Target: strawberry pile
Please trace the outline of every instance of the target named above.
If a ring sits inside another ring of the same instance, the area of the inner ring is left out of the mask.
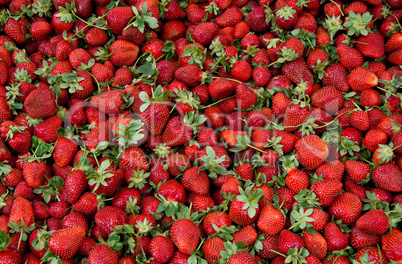
[[[322,1],[313,0],[0,0],[0,264],[40,263],[61,264],[129,264],[133,263],[208,264],[218,263],[239,264],[273,263],[278,264],[381,264],[402,262],[402,4],[401,0]]]

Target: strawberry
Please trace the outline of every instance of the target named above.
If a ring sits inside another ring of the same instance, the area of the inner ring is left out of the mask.
[[[91,58],[90,54],[88,52],[81,48],[77,48],[70,52],[69,57],[69,61],[73,69],[77,69],[81,64],[82,63],[86,65],[88,65],[88,63]]]
[[[297,130],[298,128],[305,120],[309,115],[309,110],[307,105],[303,106],[302,107],[302,103],[298,104],[292,102],[286,109],[285,111],[285,115],[283,121],[283,123],[285,130],[290,132],[293,131]]]
[[[25,36],[28,34],[28,30],[27,26],[25,22],[29,22],[24,18],[19,20],[17,20],[13,18],[9,18],[5,24],[3,25],[4,27],[4,31],[6,35],[19,44],[27,43],[28,41],[27,37]]]
[[[186,254],[191,255],[197,247],[199,240],[200,234],[200,230],[191,220],[187,219],[181,219],[174,222],[171,227],[170,233],[172,240],[182,253]]]
[[[149,245],[150,249],[150,252],[153,258],[157,261],[161,263],[165,263],[169,261],[173,256],[174,254],[175,246],[172,240],[172,239],[159,235],[158,235],[152,239]]]
[[[357,67],[351,71],[348,77],[348,82],[350,86],[353,90],[357,92],[361,92],[367,89],[369,89],[378,85],[378,78],[375,74],[375,73],[368,69],[363,67]]]
[[[356,183],[362,182],[362,181],[367,179],[368,175],[370,172],[370,168],[368,164],[359,161],[351,160],[347,160],[345,163],[345,167],[346,171],[351,179]]]
[[[389,233],[382,237],[381,241],[382,243],[382,248],[384,252],[386,257],[390,260],[397,262],[402,260],[402,255],[400,249],[401,244],[402,240],[402,233],[398,230],[393,228],[392,233]]]
[[[38,188],[45,183],[47,171],[47,168],[45,163],[38,161],[28,161],[23,163],[22,172],[25,180],[28,185],[32,188]]]
[[[363,65],[363,57],[360,51],[352,47],[346,45],[342,43],[340,43],[337,47],[337,51],[339,58],[339,62],[348,70],[356,68]]]
[[[358,38],[356,46],[357,50],[358,48],[362,54],[363,55],[370,58],[378,59],[384,56],[385,55],[385,51],[384,38],[380,33],[369,33],[365,36],[362,36]]]
[[[304,81],[313,84],[314,80],[313,76],[305,61],[302,57],[299,58],[293,61],[285,63],[282,67],[282,73],[291,80],[294,84],[299,84]]]
[[[97,264],[104,263],[117,264],[118,262],[118,254],[107,245],[105,244],[99,244],[91,248],[88,257],[88,264]]]
[[[400,192],[402,189],[402,173],[398,167],[394,164],[384,164],[376,167],[372,172],[371,177],[374,183],[379,187],[392,192]]]
[[[253,256],[249,252],[241,251],[243,252],[239,252],[231,256],[227,263],[230,264],[256,264],[256,262]]]
[[[73,159],[78,150],[78,146],[76,142],[71,139],[67,137],[59,137],[56,143],[55,144],[52,156],[56,164],[60,166],[61,167],[67,166]]]
[[[127,41],[121,40],[117,40],[110,46],[109,51],[110,55],[111,53],[110,60],[114,66],[118,67],[127,66],[132,66],[136,60],[139,52],[139,47],[136,45]]]
[[[266,20],[265,7],[263,6],[257,6],[252,9],[252,10],[248,15],[246,18],[246,22],[249,26],[251,30],[257,32],[261,32],[265,31],[269,29],[269,25]]]
[[[341,250],[345,248],[348,244],[348,240],[347,236],[343,233],[337,225],[331,222],[325,226],[324,231],[324,236],[327,242],[329,252],[330,251]]]
[[[397,33],[392,34],[389,38],[385,44],[385,51],[386,53],[390,53],[401,48],[402,48],[402,33],[397,32]]]
[[[64,182],[64,186],[62,190],[66,196],[66,201],[70,203],[71,204],[75,204],[73,203],[77,202],[80,197],[85,191],[88,185],[88,181],[87,181],[85,173],[80,169],[76,169],[68,175]]]
[[[121,209],[117,207],[109,206],[105,206],[96,212],[95,217],[95,223],[99,226],[101,230],[107,234],[110,234],[113,230],[116,225],[123,225],[127,223],[127,216],[125,212]]]
[[[216,35],[217,35],[219,30],[219,26],[214,22],[211,21],[209,22],[200,23],[194,26],[189,28],[188,32],[190,33],[191,31],[191,35],[195,42],[199,43],[204,46],[208,46]]]
[[[237,7],[232,5],[225,9],[221,14],[217,16],[215,20],[216,24],[222,28],[227,27],[233,27],[237,24],[243,20],[243,13],[240,8]]]
[[[297,157],[299,161],[305,168],[310,170],[315,169],[324,162],[324,160],[328,157],[329,153],[328,149],[326,145],[322,139],[315,135],[310,135],[304,137],[297,142],[295,148]]]
[[[368,261],[373,261],[381,263],[385,263],[387,261],[384,252],[380,249],[379,249],[376,247],[367,247],[369,248],[360,249],[357,253],[355,257],[355,261],[356,260],[360,263],[366,259],[362,256],[366,254],[367,256]]]
[[[202,226],[204,232],[209,236],[217,232],[213,227],[215,225],[219,228],[225,227],[223,226],[229,227],[232,223],[227,213],[217,211],[219,212],[212,212],[207,214],[203,221]]]
[[[327,243],[325,239],[321,234],[317,232],[316,234],[311,234],[307,231],[303,231],[302,236],[302,238],[306,246],[306,248],[310,253],[314,255],[319,259],[323,259],[327,254]]]
[[[121,6],[117,7],[113,7],[107,15],[106,18],[107,23],[108,27],[113,33],[117,35],[121,35],[122,32],[134,15],[134,14],[131,7],[129,6]]]
[[[380,243],[381,239],[381,237],[379,236],[366,233],[360,230],[354,225],[348,235],[350,245],[356,249],[360,249],[365,248],[370,246],[374,246],[379,243]]]
[[[305,246],[305,245],[302,239],[297,235],[288,230],[284,229],[284,231],[283,229],[279,235],[278,249],[278,253],[279,252],[283,254],[287,254],[288,250],[292,248],[301,248]]]
[[[22,263],[22,258],[21,254],[18,250],[10,249],[4,249],[0,251],[0,261],[3,263],[17,264]]]
[[[257,223],[258,228],[269,235],[275,235],[279,234],[284,227],[285,225],[285,219],[281,211],[277,209],[274,208],[273,205],[269,204],[262,208],[262,209],[259,217]]]
[[[50,237],[48,244],[50,250],[56,255],[66,259],[72,258],[78,251],[80,247],[85,236],[85,231],[83,227],[77,227],[73,228],[68,228],[55,231]]]
[[[176,116],[169,120],[166,126],[165,130],[162,134],[162,141],[171,147],[182,145],[188,142],[189,142],[193,135],[193,132],[190,126],[188,126],[185,122],[180,116]]]
[[[251,188],[246,188],[246,190],[240,190],[240,195],[237,196],[232,203],[229,212],[229,218],[234,222],[242,226],[245,226],[250,224],[257,220],[260,212],[260,208],[258,206],[258,202],[261,198],[262,194],[260,190],[256,190],[252,191]],[[247,206],[245,206],[247,202]]]
[[[310,190],[312,190],[316,195],[321,206],[326,207],[332,204],[332,203],[342,189],[343,185],[340,181],[328,180],[324,180],[322,181],[318,181],[314,183],[310,186]]]
[[[251,78],[252,72],[252,68],[248,62],[243,60],[239,60],[234,63],[231,71],[231,75],[232,75],[234,79],[244,82],[245,82]]]
[[[27,97],[24,102],[24,106],[28,115],[32,118],[43,118],[50,117],[56,114],[57,110],[56,99],[55,94],[51,90],[45,89],[36,89],[30,93]]]
[[[12,121],[4,121],[0,126],[0,132],[2,136],[2,137],[7,138],[6,139],[8,143],[11,148],[19,153],[25,153],[29,151],[31,147],[31,135],[27,128],[24,126],[19,126],[15,123]]]
[[[205,171],[201,171],[200,172],[199,167],[193,167],[188,169],[183,173],[182,182],[183,186],[185,189],[193,192],[200,195],[207,195],[209,192],[209,178],[206,172]]]
[[[287,173],[287,175],[285,181],[287,187],[293,192],[297,194],[301,192],[300,191],[304,189],[308,189],[309,185],[309,176],[304,172],[300,170],[296,169],[290,169]]]
[[[246,85],[242,84],[238,84],[237,86],[236,84],[236,104],[238,108],[245,110],[257,103],[257,97],[253,90],[248,88]]]
[[[252,245],[257,239],[257,232],[253,226],[251,225],[249,225],[244,227],[238,231],[234,233],[233,234],[233,242],[237,244],[239,242],[244,242],[248,245],[245,246],[248,247]]]
[[[311,97],[312,103],[312,105],[321,109],[329,113],[336,113],[343,105],[343,96],[341,92],[337,90],[332,86],[326,86],[313,93]]]
[[[9,217],[9,223],[16,222],[22,224],[22,220],[27,228],[28,227],[34,223],[35,218],[32,205],[31,202],[22,197],[17,197],[14,201],[12,205],[11,210]]]
[[[381,235],[385,233],[389,228],[389,221],[387,215],[381,210],[376,209],[378,210],[371,210],[366,213],[359,218],[356,223],[356,227],[363,232],[375,235]]]
[[[350,224],[355,223],[360,216],[362,207],[362,203],[360,199],[355,195],[351,193],[346,192],[341,194],[337,197],[335,199],[331,205],[329,209],[330,214],[336,218],[342,220],[342,224]]]
[[[123,112],[123,107],[124,103],[123,96],[123,92],[119,90],[111,90],[95,96],[91,98],[90,103],[91,106],[102,111],[103,112],[110,115],[116,115]]]
[[[62,124],[62,120],[57,116],[53,116],[46,119],[35,126],[34,131],[34,136],[35,136],[40,139],[46,143],[53,143],[58,139],[59,135],[58,129],[60,128]]]
[[[350,116],[349,122],[352,127],[354,127],[360,131],[367,131],[369,128],[369,117],[367,113],[368,112],[356,110],[358,111],[353,111]]]
[[[210,96],[215,99],[222,99],[231,96],[235,91],[236,87],[234,83],[234,82],[228,80],[223,78],[219,78],[215,79],[209,84],[208,89]]]
[[[213,237],[207,240],[206,240],[202,247],[202,252],[203,250],[204,257],[207,261],[210,264],[216,263],[221,257],[220,252],[225,250],[224,243],[224,242],[221,238],[217,237]]]
[[[402,65],[402,48],[399,49],[394,51],[387,56],[387,60],[391,63],[397,65]]]
[[[275,21],[279,28],[283,29],[284,30],[289,30],[293,28],[296,24],[298,17],[298,15],[296,11],[291,7],[287,5],[283,7],[276,11],[275,16]]]
[[[342,92],[346,92],[349,90],[349,86],[347,76],[346,68],[339,63],[333,63],[325,68],[324,71],[324,76],[322,80],[324,85],[333,86],[337,89]]]

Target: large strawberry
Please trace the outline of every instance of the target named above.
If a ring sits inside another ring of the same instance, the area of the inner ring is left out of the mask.
[[[200,230],[191,220],[187,219],[181,219],[174,222],[171,227],[170,231],[170,235],[174,243],[179,249],[182,253],[190,255],[194,252],[198,244],[200,235]]]
[[[307,169],[312,170],[310,169],[315,169],[324,162],[327,157],[328,157],[329,153],[328,147],[322,139],[316,135],[310,135],[304,137],[297,141],[295,147],[297,158],[301,164]]]
[[[127,41],[122,40],[118,40],[114,42],[113,43],[109,49],[109,53],[111,54],[110,59],[114,66],[118,67],[127,66],[132,66],[136,60],[139,52],[139,47],[136,45]]]
[[[85,228],[78,226],[80,227],[69,228],[58,230],[53,233],[50,237],[48,244],[50,250],[56,255],[66,259],[72,258],[77,253],[81,246],[83,240],[85,236]]]

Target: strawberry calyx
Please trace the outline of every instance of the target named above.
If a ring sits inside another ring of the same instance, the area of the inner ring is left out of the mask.
[[[45,202],[45,203],[49,203],[52,198],[56,198],[54,199],[59,200],[59,193],[60,189],[64,186],[64,180],[59,176],[54,176],[48,180],[48,184],[46,185],[41,186],[38,188],[33,190],[33,192],[42,196]]]
[[[18,243],[17,250],[19,250],[21,243],[21,241],[25,241],[29,238],[28,237],[27,233],[31,233],[35,228],[35,223],[30,224],[32,225],[27,226],[22,216],[21,218],[21,222],[9,222],[8,225],[10,229],[9,233],[20,233],[20,235]]]
[[[140,209],[140,208],[137,204],[137,198],[134,198],[134,199],[130,196],[127,201],[125,211],[127,214],[131,214],[135,215],[139,213]]]
[[[186,113],[183,119],[183,123],[189,127],[193,129],[193,133],[196,134],[198,133],[197,127],[205,122],[207,119],[204,114],[200,114],[198,110],[194,111],[192,111],[188,113]]]
[[[60,18],[60,22],[70,23],[75,21],[75,17],[76,17],[75,13],[77,12],[74,1],[70,2],[72,3],[65,3],[65,6],[60,6],[59,9],[59,13],[57,14],[55,14],[55,16]]]
[[[147,24],[151,29],[155,29],[158,28],[158,21],[154,16],[153,18],[152,13],[148,12],[148,7],[147,3],[143,3],[145,4],[137,9],[136,7],[132,6],[132,10],[134,14],[134,15],[130,20],[127,25],[123,30],[123,31],[127,29],[131,26],[138,28],[141,33],[144,33],[146,25]]]
[[[293,18],[295,13],[296,13],[296,10],[291,7],[287,5],[286,5],[277,10],[275,14],[279,17],[284,19],[287,20],[290,18]]]
[[[149,219],[145,219],[142,221],[138,221],[136,225],[134,226],[138,229],[138,233],[141,235],[145,235],[151,232],[153,228],[152,222],[151,224],[148,220]]]
[[[8,190],[7,192],[1,195],[0,196],[0,208],[1,210],[4,206],[8,205],[4,202],[8,200]]]
[[[256,189],[252,190],[253,186],[250,185],[244,189],[239,186],[239,190],[240,194],[235,197],[241,202],[245,204],[244,205],[241,210],[247,210],[248,216],[252,219],[256,214],[257,213],[256,209],[259,207],[258,202],[263,199],[262,189]]]
[[[21,84],[21,82],[17,83],[12,83],[11,86],[7,86],[5,87],[7,90],[6,96],[6,100],[8,101],[10,108],[13,112],[15,114],[17,114],[17,110],[21,110],[23,108],[23,104],[19,101],[17,97],[19,96],[23,96],[19,91]]]
[[[158,85],[156,89],[154,90],[152,90],[152,96],[150,99],[149,96],[146,92],[143,92],[143,91],[139,93],[139,97],[140,99],[143,103],[140,108],[140,111],[143,112],[148,108],[151,103],[156,102],[162,102],[169,98],[171,94],[171,91],[167,90],[168,91],[163,92],[162,86]]]
[[[35,1],[32,5],[32,12],[40,17],[47,17],[51,16],[52,13],[51,10],[53,6],[53,2],[52,4],[51,0],[37,0],[39,1]]]
[[[171,147],[166,145],[166,143],[162,143],[164,144],[157,145],[153,150],[155,154],[159,159],[163,160],[167,160],[168,157],[171,153],[172,155],[172,149]]]
[[[202,156],[200,159],[204,164],[198,169],[203,170],[208,170],[209,172],[208,176],[212,179],[217,179],[218,175],[226,175],[231,174],[224,166],[220,165],[220,164],[226,160],[226,156],[224,155],[220,157],[217,158],[215,152],[212,147],[208,146],[206,148],[206,153],[207,155]]]
[[[234,225],[228,226],[224,225],[220,227],[219,227],[214,223],[212,223],[212,226],[216,232],[217,233],[212,234],[211,237],[218,237],[224,240],[233,240],[233,235],[236,231],[236,227]]]
[[[363,35],[366,36],[370,31],[370,29],[366,26],[374,22],[372,19],[373,17],[370,12],[367,12],[362,15],[358,12],[357,14],[352,11],[349,11],[349,14],[347,18],[348,19],[343,25],[347,30],[347,34],[350,36],[356,35],[355,36]]]
[[[368,191],[366,191],[366,195],[367,199],[363,199],[364,204],[362,208],[363,211],[373,210],[380,209],[385,210],[389,205],[388,203],[381,200],[377,198],[375,193]]]
[[[132,174],[132,178],[131,176],[128,181],[129,183],[128,187],[131,188],[141,189],[145,187],[145,185],[147,182],[147,178],[149,177],[150,173],[140,169],[136,169],[138,170],[133,170]]]
[[[110,167],[112,162],[108,159],[106,159],[92,172],[88,174],[87,179],[89,180],[88,183],[90,185],[94,185],[93,193],[94,192],[100,187],[100,185],[107,186],[108,186],[107,182],[105,180],[114,176]]]
[[[323,27],[328,30],[328,32],[330,35],[331,42],[334,38],[334,37],[339,30],[343,30],[344,28],[344,26],[342,24],[342,20],[341,16],[335,16],[329,17],[331,16],[327,15],[325,20],[323,24]]]
[[[247,243],[243,242],[233,243],[235,242],[224,242],[224,246],[225,250],[220,252],[221,257],[217,263],[220,264],[228,263],[228,261],[230,258],[230,257],[239,252],[244,251],[247,249],[243,249],[246,245],[247,247]]]
[[[291,229],[296,232],[300,231],[301,230],[307,230],[310,234],[315,235],[316,231],[312,228],[314,226],[310,223],[315,221],[315,219],[311,217],[309,217],[313,212],[313,208],[307,208],[305,211],[305,208],[301,207],[297,208],[299,209],[293,209],[291,212],[290,218],[291,222],[291,227],[288,229]]]
[[[0,250],[4,250],[5,249],[9,246],[11,241],[10,242],[10,238],[9,236],[5,231],[1,230],[0,231]]]
[[[118,144],[121,151],[123,151],[129,147],[134,146],[132,145],[137,145],[140,140],[144,137],[144,134],[142,133],[144,129],[144,123],[141,121],[137,119],[131,119],[128,125],[124,125],[118,122],[117,121],[118,130],[116,130],[112,131],[118,135],[113,139],[118,143]]]
[[[157,213],[163,213],[167,216],[172,218],[179,209],[179,203],[176,201],[172,201],[166,200],[166,199],[163,195],[159,194],[157,194],[156,197],[160,202],[160,203],[157,209]]]

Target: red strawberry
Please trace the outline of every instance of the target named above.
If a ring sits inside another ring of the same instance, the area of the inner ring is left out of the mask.
[[[204,47],[209,45],[216,35],[218,34],[219,30],[219,26],[214,22],[211,21],[209,22],[200,23],[194,26],[189,28],[188,32],[191,32],[191,35],[195,42],[199,43],[204,46]]]
[[[375,235],[381,235],[385,233],[389,228],[389,220],[386,214],[381,210],[377,209],[378,210],[371,210],[366,213],[359,218],[356,223],[356,227],[363,232]]]
[[[171,227],[170,233],[172,240],[182,253],[186,254],[191,255],[197,247],[199,240],[200,234],[200,230],[191,220],[187,219],[181,219],[174,222]]]
[[[368,69],[363,67],[357,67],[351,71],[348,78],[348,82],[350,86],[354,91],[359,92],[369,89],[378,85],[378,78],[375,74],[375,73]]]
[[[210,264],[216,263],[221,257],[220,252],[225,250],[224,243],[224,242],[221,238],[217,237],[213,237],[205,241],[205,242],[202,247],[202,252],[203,250],[204,257],[208,262]]]
[[[107,234],[109,234],[113,231],[115,226],[118,225],[123,225],[127,223],[127,216],[125,212],[121,209],[117,207],[109,206],[105,206],[96,212],[95,217],[95,223],[99,226],[101,230]]]
[[[286,108],[285,113],[285,115],[283,120],[283,124],[285,129],[285,131],[289,131],[289,132],[297,130],[300,125],[304,122],[309,115],[310,113],[307,105],[306,105],[302,107],[302,104],[298,104],[292,103]]]
[[[245,20],[246,22],[249,26],[251,30],[257,32],[261,32],[265,31],[269,29],[269,25],[266,20],[265,6],[257,6],[252,9],[252,10],[248,15]]]
[[[213,224],[220,228],[225,227],[223,226],[229,227],[232,223],[227,213],[216,211],[218,212],[212,212],[207,214],[203,221],[202,226],[204,232],[209,236],[216,233],[217,231],[213,228]]]
[[[169,238],[159,235],[152,239],[149,245],[151,256],[157,261],[161,263],[165,263],[169,261],[173,256],[174,254],[175,246],[172,240]]]
[[[402,259],[402,254],[400,250],[401,245],[402,241],[402,233],[398,230],[393,228],[392,233],[389,233],[382,237],[381,241],[382,243],[382,248],[384,252],[386,257],[390,260],[397,262],[400,262]]]
[[[347,236],[343,233],[337,225],[331,222],[325,226],[324,233],[324,235],[326,239],[329,251],[341,250],[345,248],[348,244],[348,240]]]
[[[234,82],[228,80],[223,78],[217,78],[210,83],[208,87],[209,93],[212,98],[217,99],[223,99],[232,95],[235,91],[236,86],[235,86]]]
[[[49,117],[55,115],[57,111],[56,98],[55,94],[51,90],[47,89],[36,89],[29,94],[24,102],[24,106],[28,115],[32,118],[44,118]]]
[[[67,166],[73,159],[78,150],[78,146],[76,142],[71,139],[67,137],[59,137],[56,143],[55,144],[52,156],[56,164],[60,166],[61,167]]]
[[[188,169],[183,173],[182,181],[183,187],[188,190],[200,195],[207,195],[209,192],[209,178],[206,172],[205,171],[201,171],[200,172],[199,167],[192,167]]]
[[[282,230],[279,236],[278,251],[279,252],[283,254],[287,254],[288,250],[292,248],[301,248],[305,246],[305,245],[302,239],[297,235],[288,230]]]
[[[257,100],[257,97],[253,90],[247,87],[246,85],[242,84],[238,84],[236,87],[236,105],[241,109],[245,110],[252,106],[256,104]]]
[[[402,191],[402,173],[400,169],[394,164],[389,163],[391,164],[385,164],[377,166],[372,172],[371,176],[374,183],[379,187],[392,192],[398,192]]]
[[[359,50],[356,49],[346,45],[342,43],[340,43],[337,47],[337,51],[339,58],[340,63],[348,70],[353,69],[355,68],[363,65],[363,57]]]
[[[324,76],[322,80],[324,85],[333,86],[337,89],[342,92],[347,92],[349,89],[347,74],[345,67],[338,63],[333,63],[325,68],[324,71]]]
[[[40,139],[46,143],[52,143],[56,141],[57,140],[59,136],[59,132],[58,130],[61,126],[63,121],[57,116],[53,116],[46,119],[35,126],[34,131],[34,136],[35,136]]]
[[[402,48],[400,49],[399,49],[393,52],[387,56],[387,60],[391,63],[397,65],[402,65]]]
[[[102,93],[91,98],[90,103],[91,106],[102,111],[103,112],[110,115],[116,115],[123,112],[122,108],[124,104],[123,96],[123,92],[119,90],[111,90]]]
[[[132,66],[136,60],[139,52],[139,47],[136,45],[127,41],[121,40],[117,40],[110,46],[109,51],[110,55],[111,53],[110,60],[114,66],[118,67],[127,66]]]
[[[336,113],[343,105],[343,94],[332,86],[325,86],[313,93],[311,97],[312,103],[312,105],[332,114]]]
[[[4,249],[0,251],[0,262],[3,263],[18,264],[23,263],[21,254],[18,250],[10,249]]]
[[[87,188],[88,184],[85,173],[80,169],[75,169],[74,171],[69,174],[65,180],[63,189],[66,196],[66,201],[70,203],[70,204],[74,204],[77,201]]]
[[[113,7],[107,15],[106,18],[107,24],[109,28],[114,34],[119,35],[121,34],[123,30],[127,25],[130,20],[134,15],[134,14],[131,7],[129,6],[121,6],[117,7]]]
[[[247,225],[249,226],[246,226],[241,229],[233,234],[233,242],[236,243],[243,242],[247,243],[246,247],[248,247],[252,245],[257,239],[257,232],[253,226],[251,225]]]
[[[358,38],[356,46],[364,56],[371,58],[378,59],[384,56],[385,55],[384,44],[384,37],[379,33],[375,33],[369,32],[366,36],[362,36]]]
[[[34,223],[35,219],[33,208],[31,202],[22,197],[17,197],[14,201],[12,205],[11,210],[9,217],[9,223],[15,222],[22,223],[21,221],[23,220],[25,224],[26,227],[28,227]]]
[[[310,135],[302,138],[297,142],[295,148],[297,157],[299,161],[305,168],[310,170],[315,169],[324,162],[327,157],[328,157],[329,153],[327,146],[322,139],[315,135]]]
[[[275,235],[279,234],[284,227],[285,225],[285,219],[282,212],[279,210],[274,208],[273,205],[269,204],[262,209],[259,217],[257,223],[258,228],[269,235]]]
[[[118,264],[118,254],[107,245],[105,244],[98,244],[100,245],[95,245],[90,251],[88,257],[88,264],[107,264],[105,263],[112,264]]]
[[[330,205],[334,200],[340,192],[342,189],[343,185],[340,181],[336,181],[332,180],[331,181],[325,180],[321,181],[318,181],[314,183],[310,186],[310,190],[312,190],[316,195],[321,206],[326,207]]]
[[[242,21],[244,16],[243,13],[240,8],[237,7],[232,5],[233,6],[230,6],[226,9],[221,14],[216,17],[215,21],[219,27],[220,26],[221,28],[228,27],[232,27],[236,26],[236,24]]]
[[[74,257],[77,252],[81,246],[83,240],[85,236],[85,229],[82,227],[76,227],[72,228],[68,228],[55,231],[50,237],[48,244],[49,248],[54,254],[63,258],[68,259]]]
[[[230,258],[227,263],[230,264],[256,264],[256,262],[253,256],[248,252],[243,251],[236,253],[230,257]]]
[[[327,254],[327,247],[328,249],[327,243],[324,237],[318,232],[314,233],[316,234],[311,234],[307,231],[303,231],[302,236],[304,242],[306,246],[306,248],[310,253],[314,255],[319,259],[323,259]]]
[[[28,185],[32,188],[38,188],[45,183],[47,172],[48,170],[46,164],[42,162],[36,161],[28,161],[23,163],[22,172],[25,180]]]
[[[189,142],[193,136],[193,131],[191,127],[185,123],[185,122],[180,116],[176,116],[176,117],[171,118],[167,124],[165,130],[162,134],[162,141],[171,147],[182,145]]]
[[[343,224],[350,224],[355,223],[360,216],[362,207],[362,203],[360,199],[355,195],[351,193],[346,192],[341,194],[337,197],[335,199],[331,205],[329,209],[330,214],[337,219],[341,219]]]
[[[277,10],[275,14],[275,21],[279,28],[280,28],[284,30],[289,30],[293,28],[296,24],[298,17],[298,15],[296,11],[291,7],[287,5],[286,5]]]
[[[282,73],[287,77],[293,82],[296,84],[298,84],[302,82],[314,83],[314,80],[313,75],[307,65],[305,61],[302,57],[301,57],[293,61],[285,63],[282,67]]]

